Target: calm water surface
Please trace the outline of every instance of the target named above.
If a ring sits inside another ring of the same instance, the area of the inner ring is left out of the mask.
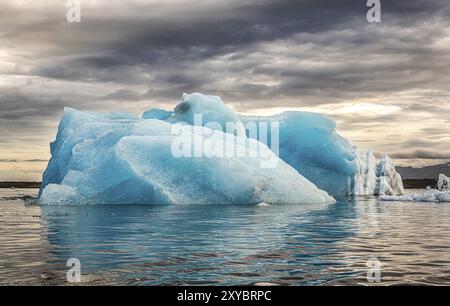
[[[199,205],[181,206],[125,206],[111,205],[64,207],[28,205],[25,196],[36,196],[37,189],[0,189],[0,284],[65,285],[66,262],[70,257],[81,260],[82,284],[175,285],[193,284],[204,285],[223,285],[254,284],[264,282],[289,285],[366,285],[367,261],[376,257],[382,264],[382,285],[410,284],[450,284],[450,204],[380,202],[372,197],[350,199],[344,198],[331,205],[284,205],[265,207],[220,205],[214,206]]]

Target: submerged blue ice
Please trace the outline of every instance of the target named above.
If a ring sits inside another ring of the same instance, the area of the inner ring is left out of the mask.
[[[337,134],[335,122],[318,114],[303,112],[288,112],[270,117],[251,117],[239,116],[216,96],[196,94],[183,94],[182,101],[171,111],[157,109],[149,110],[140,117],[125,113],[95,114],[67,108],[60,123],[56,139],[51,145],[51,159],[44,174],[40,194],[40,202],[45,204],[110,203],[158,204],[231,203],[247,204],[270,203],[327,203],[335,201],[330,195],[403,194],[403,186],[392,162],[387,155],[378,161],[370,151],[361,151],[344,138]],[[174,156],[174,144],[181,140],[193,145],[193,153],[199,145],[195,140],[200,140],[202,150],[208,145],[215,152],[223,150],[230,144],[236,144],[236,150],[245,154],[234,156]],[[259,129],[268,124],[267,141],[260,142],[261,129],[258,135],[246,133],[246,128],[251,124]],[[279,159],[276,155],[278,148],[272,144],[271,127],[276,124],[279,131]],[[274,167],[261,166],[267,161],[276,162]],[[182,134],[174,134],[174,127]],[[258,152],[257,157],[253,156],[256,147]]]

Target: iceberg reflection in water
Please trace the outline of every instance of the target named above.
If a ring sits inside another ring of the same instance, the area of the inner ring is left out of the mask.
[[[86,284],[134,284],[139,285],[218,284],[231,285],[264,282],[293,285],[348,284],[366,284],[367,260],[377,258],[382,264],[382,284],[449,284],[450,246],[450,204],[390,202],[382,202],[373,197],[339,198],[337,204],[252,206],[242,205],[178,205],[166,206],[112,205],[77,206],[27,206],[20,198],[25,194],[23,190],[8,190],[8,194],[0,188],[0,261],[1,267],[0,284],[65,284],[66,263],[69,258],[78,258],[81,262],[82,282]]]

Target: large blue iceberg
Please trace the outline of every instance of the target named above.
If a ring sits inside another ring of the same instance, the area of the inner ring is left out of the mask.
[[[302,176],[293,168],[281,160],[265,145],[253,139],[244,138],[203,127],[193,126],[188,124],[171,123],[161,120],[138,117],[125,113],[101,114],[82,112],[67,107],[60,123],[56,139],[51,145],[52,157],[44,174],[39,200],[41,204],[251,204],[267,203],[272,204],[287,203],[333,203],[334,199]],[[241,152],[241,156],[207,156],[195,157],[195,152],[199,144],[203,147],[208,146],[216,153],[231,143],[236,144],[236,150]],[[146,114],[150,117],[164,118],[164,112],[153,112]],[[193,156],[178,156],[179,144],[182,152],[187,148]],[[253,154],[252,150],[258,150],[258,154]]]
[[[103,204],[208,204],[231,203],[235,204],[284,203],[330,203],[335,201],[331,195],[344,195],[403,194],[403,186],[392,162],[387,155],[378,161],[370,151],[359,150],[347,140],[336,133],[334,122],[320,115],[306,112],[288,112],[270,117],[252,117],[240,116],[226,106],[219,97],[196,94],[183,94],[182,101],[171,111],[152,109],[139,116],[123,113],[110,113],[104,114],[81,112],[67,107],[60,123],[56,139],[51,145],[51,158],[44,174],[39,197],[42,204],[76,204],[80,203]]]

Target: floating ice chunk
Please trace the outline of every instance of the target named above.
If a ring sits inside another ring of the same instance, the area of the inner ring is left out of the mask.
[[[233,203],[237,204],[280,203],[328,203],[335,202],[333,198],[303,177],[293,168],[277,158],[265,145],[252,139],[243,143],[235,140],[239,137],[216,130],[214,134],[207,127],[180,126],[185,132],[181,135],[173,135],[174,124],[159,120],[145,119],[122,113],[110,114],[101,114],[82,112],[67,108],[61,121],[56,139],[51,145],[52,157],[44,174],[39,197],[42,204],[77,204],[81,203],[98,204],[206,204]],[[174,157],[173,152],[173,143],[181,137],[188,143],[197,137],[218,148],[224,148],[228,142],[243,146],[240,150],[246,153],[241,157]],[[261,156],[267,156],[278,161],[275,168],[261,168]],[[249,152],[255,147],[249,144],[256,144],[264,154],[253,158]]]
[[[450,190],[450,178],[443,174],[439,174],[438,182],[437,185],[437,189],[441,191],[443,191]]]
[[[405,193],[401,176],[397,172],[394,164],[392,160],[388,155],[383,155],[378,161],[374,156],[372,151],[366,150],[361,151],[355,148],[355,150],[359,167],[359,171],[354,178],[353,189],[352,194],[357,195],[401,195]]]
[[[396,170],[395,165],[391,158],[386,154],[381,158],[377,161],[376,171],[377,177],[374,195],[401,195],[405,193],[402,178],[400,174]]]
[[[423,202],[450,202],[450,191],[428,190],[424,191],[407,194],[398,196],[394,196],[384,195],[379,197],[380,200],[385,201],[400,201]]]
[[[258,207],[270,207],[271,205],[267,203],[266,203],[263,202],[256,205]]]

